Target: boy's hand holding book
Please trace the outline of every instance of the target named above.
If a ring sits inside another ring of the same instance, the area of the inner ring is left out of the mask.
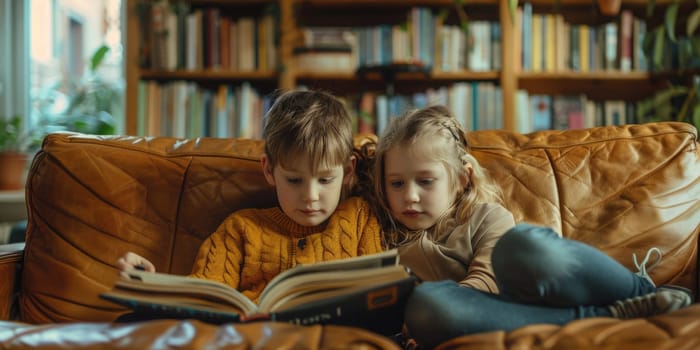
[[[117,266],[121,272],[120,271],[120,275],[124,278],[129,279],[129,272],[135,270],[139,270],[149,272],[156,272],[155,266],[148,260],[137,254],[131,252],[127,252],[126,254],[117,260]]]

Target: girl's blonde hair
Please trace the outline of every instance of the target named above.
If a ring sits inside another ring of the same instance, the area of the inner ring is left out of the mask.
[[[446,167],[451,187],[457,194],[451,209],[442,216],[434,226],[428,229],[432,236],[441,233],[455,225],[468,222],[475,204],[487,202],[501,202],[501,191],[491,180],[486,171],[470,153],[465,131],[460,127],[458,122],[444,106],[431,106],[409,112],[400,117],[393,119],[379,139],[374,154],[373,176],[376,211],[385,232],[385,244],[388,248],[395,247],[417,235],[401,226],[392,218],[387,199],[384,178],[384,165],[387,152],[396,147],[423,147]],[[464,176],[468,177],[467,185],[463,187],[461,180]],[[467,164],[471,165],[471,175],[467,169]],[[436,142],[441,139],[445,142]]]
[[[318,91],[297,90],[284,93],[277,98],[265,117],[265,123],[263,133],[266,154],[272,167],[278,164],[285,168],[289,168],[301,157],[308,156],[310,163],[311,171],[317,170],[322,166],[336,166],[340,164],[344,165],[350,160],[353,153],[353,131],[352,120],[342,102],[329,93]]]

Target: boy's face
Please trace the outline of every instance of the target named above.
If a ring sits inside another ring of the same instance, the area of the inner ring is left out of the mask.
[[[323,223],[332,215],[338,206],[343,186],[350,180],[350,176],[345,175],[353,172],[352,163],[345,167],[341,165],[327,168],[318,169],[314,172],[310,171],[308,156],[293,162],[293,167],[285,168],[278,164],[272,168],[266,156],[263,156],[261,161],[266,179],[269,184],[275,186],[279,204],[283,212],[296,223],[305,226],[315,226]]]
[[[384,182],[386,197],[392,217],[409,229],[414,230],[423,230],[432,227],[443,214],[448,210],[455,199],[456,193],[451,189],[450,180],[445,165],[441,162],[431,158],[421,151],[415,152],[404,147],[394,147],[385,154],[384,165]]]

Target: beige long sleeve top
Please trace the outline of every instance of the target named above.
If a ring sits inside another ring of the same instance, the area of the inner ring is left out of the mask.
[[[492,251],[497,241],[504,233],[515,225],[513,214],[499,204],[489,203],[477,204],[469,221],[432,238],[426,231],[398,248],[401,263],[411,269],[421,281],[453,280],[458,282],[462,285],[497,294],[498,290],[491,262]]]

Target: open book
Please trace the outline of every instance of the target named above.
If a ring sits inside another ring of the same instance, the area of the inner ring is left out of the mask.
[[[402,326],[404,305],[416,281],[400,263],[395,249],[386,252],[307,265],[298,265],[281,273],[271,280],[262,292],[257,304],[235,289],[223,283],[185,276],[137,271],[129,272],[129,279],[118,280],[111,291],[100,294],[102,298],[128,307],[135,311],[149,317],[176,318],[193,318],[212,323],[245,322],[260,320],[285,321],[300,324],[339,324],[365,328],[387,335],[399,332]]]

